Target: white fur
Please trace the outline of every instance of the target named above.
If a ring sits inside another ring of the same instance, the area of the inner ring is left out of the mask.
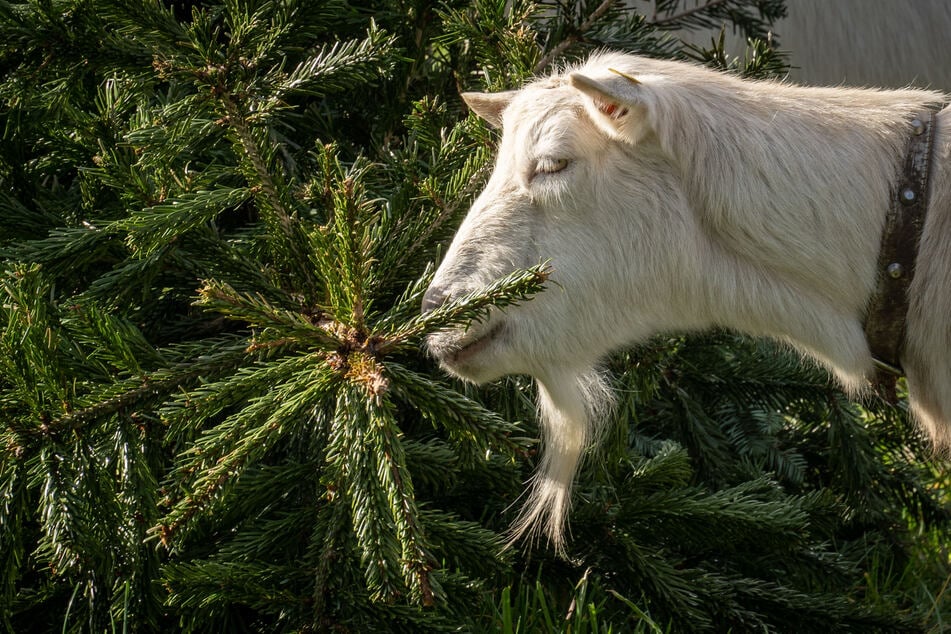
[[[572,479],[583,452],[595,438],[607,392],[595,369],[608,353],[659,333],[721,327],[786,341],[830,368],[849,391],[863,390],[873,365],[862,327],[866,306],[877,280],[876,262],[891,189],[902,165],[912,117],[927,103],[945,100],[943,94],[914,90],[883,91],[839,88],[806,88],[778,82],[750,82],[689,64],[605,52],[574,68],[501,96],[467,95],[471,108],[503,128],[495,170],[459,230],[427,293],[428,306],[473,290],[515,269],[550,260],[553,270],[550,287],[530,301],[492,314],[467,330],[444,331],[431,336],[428,347],[449,372],[479,383],[510,373],[526,373],[538,379],[545,452],[516,532],[542,530],[560,548]],[[940,114],[933,193],[913,290],[905,364],[914,413],[937,443],[951,444],[951,326],[951,251],[946,247],[951,231],[951,112]]]
[[[946,0],[787,0],[787,17],[772,25],[781,49],[790,53],[791,80],[812,85],[861,85],[899,88],[910,85],[951,89],[951,64],[947,63],[951,30],[951,3]],[[677,33],[686,41],[709,47],[712,37],[719,37],[720,26],[712,30]],[[746,43],[727,26],[726,50],[734,55],[742,55]]]

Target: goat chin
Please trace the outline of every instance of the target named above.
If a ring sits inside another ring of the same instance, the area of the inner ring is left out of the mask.
[[[548,373],[537,379],[538,391],[538,410],[542,441],[541,461],[529,485],[521,511],[510,532],[510,544],[524,537],[533,542],[543,535],[560,555],[564,555],[566,525],[571,498],[571,487],[585,450],[597,444],[614,403],[613,393],[604,375],[596,369],[588,369]]]

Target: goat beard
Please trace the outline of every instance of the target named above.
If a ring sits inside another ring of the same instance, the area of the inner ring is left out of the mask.
[[[614,405],[614,397],[606,376],[595,368],[590,368],[577,371],[547,372],[542,376],[536,376],[538,388],[538,411],[541,433],[541,458],[535,474],[529,483],[526,500],[510,531],[509,545],[524,536],[533,542],[544,535],[559,555],[565,556],[565,536],[573,482],[586,450],[598,443]]]

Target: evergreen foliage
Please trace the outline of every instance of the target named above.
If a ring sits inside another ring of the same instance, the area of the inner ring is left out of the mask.
[[[727,19],[751,37],[762,37],[784,9],[782,0],[616,2],[567,0],[555,3],[296,0],[0,0],[0,415],[0,618],[6,631],[590,631],[937,631],[950,622],[948,465],[935,462],[901,407],[848,401],[821,372],[777,346],[724,333],[661,339],[611,360],[620,402],[609,437],[588,463],[576,490],[569,561],[558,559],[541,544],[503,548],[512,505],[531,471],[537,434],[530,382],[517,376],[477,390],[446,378],[419,349],[427,332],[476,319],[489,307],[529,301],[548,281],[545,266],[518,272],[422,317],[418,310],[433,264],[488,173],[495,134],[463,110],[459,90],[508,88],[594,48],[608,46],[657,56],[688,56],[755,77],[782,71],[782,53],[758,39],[744,60],[729,59],[719,46],[685,51],[667,29],[703,27]]]

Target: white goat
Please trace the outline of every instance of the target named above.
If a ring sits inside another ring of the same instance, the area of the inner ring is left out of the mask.
[[[469,328],[435,333],[428,348],[449,372],[480,384],[509,373],[530,374],[538,381],[544,455],[515,532],[543,530],[560,550],[572,483],[582,452],[594,439],[611,393],[596,368],[608,353],[660,333],[722,327],[785,341],[830,368],[849,392],[865,390],[873,365],[862,322],[878,278],[877,257],[892,190],[902,167],[913,116],[928,104],[946,101],[941,92],[801,87],[785,83],[748,81],[690,64],[602,52],[576,67],[509,93],[463,95],[472,111],[503,130],[494,172],[459,229],[424,298],[424,311],[484,285],[515,269],[551,260],[551,287],[521,305],[494,312]],[[931,199],[913,283],[903,362],[915,416],[938,444],[951,445],[951,248],[950,109],[938,114]]]

